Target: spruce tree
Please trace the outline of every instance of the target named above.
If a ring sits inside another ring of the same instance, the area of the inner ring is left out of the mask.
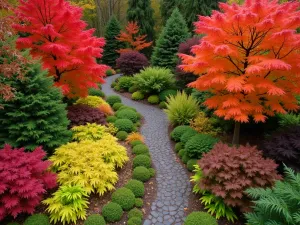
[[[143,35],[147,35],[146,41],[153,41],[154,37],[154,20],[153,15],[154,11],[152,8],[151,4],[151,0],[130,0],[128,1],[127,20],[129,21],[133,21],[137,22],[139,27],[140,27],[140,31],[139,34]]]
[[[116,39],[116,35],[117,36],[120,34],[121,30],[121,26],[119,22],[115,16],[112,16],[107,25],[106,28],[104,38],[105,36],[106,43],[104,47],[104,51],[103,55],[102,60],[103,63],[112,67],[115,67],[116,63],[116,59],[119,57],[119,53],[117,53],[117,50],[124,48],[124,44]]]
[[[62,101],[63,94],[59,88],[53,86],[53,77],[49,77],[46,71],[42,70],[40,64],[32,61],[31,63],[23,66],[27,66],[27,72],[23,80],[15,79],[9,83],[16,90],[14,99],[6,102],[2,99],[0,99],[0,104],[4,107],[0,112],[0,146],[6,143],[16,147],[24,147],[28,150],[32,150],[41,145],[49,154],[57,147],[68,142],[71,136],[71,132],[67,129],[69,124],[67,117],[66,106]],[[0,56],[0,66],[4,58],[9,58],[9,56]]]
[[[183,17],[177,8],[175,8],[171,16],[167,21],[166,25],[163,29],[157,41],[151,60],[153,66],[157,66],[164,67],[168,68],[175,71],[176,64],[178,60],[177,54],[178,50],[179,44],[186,40],[190,35],[185,21]]]
[[[166,22],[170,17],[173,11],[176,7],[180,9],[182,8],[182,0],[160,0],[161,4],[160,8],[161,14],[164,24],[166,23]],[[186,7],[185,5],[184,7]]]

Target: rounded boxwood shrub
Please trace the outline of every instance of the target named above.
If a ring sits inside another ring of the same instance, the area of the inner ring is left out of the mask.
[[[138,116],[136,112],[130,109],[123,109],[118,111],[117,110],[116,116],[120,119],[128,119],[132,121],[134,123],[138,121]]]
[[[167,103],[165,102],[160,102],[159,104],[159,108],[164,109],[168,108],[167,107]]]
[[[118,118],[115,116],[108,116],[106,119],[106,120],[108,123],[112,123],[116,121]]]
[[[134,124],[136,127],[140,127],[141,125],[141,123],[139,122],[137,122]],[[140,118],[139,117],[139,119],[140,119]]]
[[[188,164],[187,163],[190,159],[190,158],[187,153],[188,152],[185,152],[182,157],[182,161],[184,164]]]
[[[149,168],[150,176],[153,177],[154,177],[156,172],[154,168]]]
[[[102,97],[102,98],[106,96],[105,95],[100,89],[93,88],[90,88],[88,92],[90,93],[87,95],[91,96],[95,96]]]
[[[114,123],[115,127],[117,127],[119,131],[125,131],[129,133],[132,132],[134,125],[132,121],[128,119],[117,119]]]
[[[135,207],[141,208],[143,205],[143,200],[140,198],[136,198],[135,201]]]
[[[139,90],[138,89],[136,86],[132,86],[127,90],[131,93],[133,93]]]
[[[137,155],[133,160],[133,167],[135,168],[141,166],[145,166],[143,167],[150,168],[151,166],[151,159],[150,157],[146,155],[140,154],[141,155]]]
[[[190,130],[187,130],[180,138],[180,140],[184,145],[193,137],[199,133],[193,129]]]
[[[123,212],[123,211],[122,207],[118,204],[114,202],[111,202],[103,206],[102,210],[102,214],[105,219],[106,222],[114,222],[118,221],[122,218]]]
[[[146,145],[142,143],[143,144],[138,144],[134,146],[132,150],[133,154],[139,155],[141,154],[145,154],[149,153],[149,149]]]
[[[139,140],[133,140],[135,141],[131,141],[130,144],[133,148],[134,147],[138,145],[143,144],[143,142]]]
[[[150,171],[145,167],[141,166],[137,167],[133,170],[133,179],[139,180],[143,182],[144,182],[148,181],[151,177]]]
[[[137,110],[135,108],[124,105],[120,107],[118,111],[120,111],[124,109],[130,109],[135,112],[137,112]]]
[[[194,166],[195,165],[197,165],[197,161],[199,160],[195,159],[191,159],[189,160],[188,160],[187,164],[187,168],[189,171],[193,171],[195,169]]]
[[[97,214],[93,214],[89,216],[88,217],[84,223],[84,225],[106,225],[106,223],[103,217]]]
[[[134,100],[143,100],[145,97],[143,93],[139,91],[137,91],[133,93],[132,94],[131,98]]]
[[[131,179],[133,180],[129,180],[125,186],[125,187],[129,189],[134,193],[135,197],[143,197],[145,191],[143,182],[140,182],[142,181]]]
[[[178,154],[179,157],[182,158],[186,151],[184,150],[186,149],[181,149]]]
[[[112,107],[114,111],[120,110],[118,109],[123,106],[124,106],[122,103],[118,102],[116,103],[114,103]]]
[[[140,210],[136,208],[131,209],[128,213],[128,217],[129,219],[133,217],[137,217],[142,219],[143,217],[143,212]]]
[[[188,215],[184,223],[184,225],[216,225],[218,224],[215,218],[209,214],[205,212],[192,212],[192,213]]]
[[[185,145],[185,149],[187,153],[190,158],[194,158],[198,159],[202,158],[203,153],[206,153],[210,151],[219,140],[210,135],[206,134],[197,134],[188,141]]]
[[[185,132],[189,130],[193,130],[190,126],[184,125],[180,125],[182,126],[176,126],[178,127],[174,128],[170,135],[171,135],[171,137],[174,141],[179,142],[181,137]]]
[[[148,102],[151,104],[158,104],[159,102],[159,97],[156,95],[152,95],[148,97]]]
[[[50,225],[49,218],[47,215],[43,214],[35,214],[30,216],[25,220],[24,225],[42,225],[40,224],[46,225]]]
[[[112,106],[116,103],[121,103],[122,102],[120,97],[116,95],[110,95],[112,96],[107,96],[106,101],[110,106]]]
[[[130,218],[127,222],[127,225],[142,225],[142,219],[138,217],[134,217]]]
[[[119,138],[117,139],[122,141],[126,140],[126,139],[128,135],[128,133],[124,131],[120,131],[118,133],[117,131],[116,137]]]
[[[133,192],[129,189],[124,187],[118,189],[113,193],[111,197],[112,197],[112,202],[114,202],[118,204],[122,207],[123,210],[127,211],[133,208],[135,203],[135,196]]]
[[[183,143],[179,142],[175,144],[175,152],[179,152],[180,150],[184,148],[184,147]]]
[[[111,88],[113,88],[117,85],[117,81],[116,83],[115,81],[111,83]]]
[[[170,96],[175,96],[177,94],[177,90],[170,89],[166,89],[168,90],[165,90],[159,93],[159,97],[160,101],[164,102],[168,99],[166,98]]]
[[[127,52],[121,53],[120,57],[116,60],[116,67],[120,69],[121,73],[125,75],[132,75],[140,72],[140,70],[149,65],[149,62],[145,55],[142,54],[136,51],[131,51]]]

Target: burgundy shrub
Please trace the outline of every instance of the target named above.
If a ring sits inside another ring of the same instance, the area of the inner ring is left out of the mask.
[[[149,66],[149,62],[145,55],[135,51],[131,51],[122,53],[121,54],[120,56],[116,61],[117,68],[119,68],[122,74],[125,75],[133,75],[137,73],[139,73],[140,70],[148,66]]]
[[[98,109],[82,104],[76,104],[78,105],[74,105],[70,106],[67,108],[68,112],[67,116],[70,121],[71,121],[70,124],[71,127],[80,125],[84,125],[88,123],[94,123],[103,125],[106,124],[106,118],[105,114]]]
[[[24,148],[14,149],[9,145],[5,145],[3,149],[0,150],[0,221],[5,217],[10,215],[14,217],[21,213],[27,213],[31,214],[34,212],[35,208],[41,201],[46,190],[56,187],[56,174],[51,172],[47,171],[52,162],[48,161],[42,161],[46,154],[42,149],[42,147],[38,147],[32,152],[24,152]]]

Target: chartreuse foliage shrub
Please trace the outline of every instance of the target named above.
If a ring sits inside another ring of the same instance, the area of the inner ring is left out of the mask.
[[[84,188],[79,185],[63,185],[49,198],[42,202],[48,206],[46,210],[50,215],[50,222],[56,223],[59,222],[64,223],[62,224],[75,223],[79,219],[86,219],[86,210],[88,207],[88,195]]]
[[[145,196],[144,195],[145,189],[144,190],[144,185],[141,181],[132,179],[133,180],[129,180],[125,186],[127,188],[131,190],[134,194],[136,198],[141,197]]]
[[[88,194],[92,192],[99,193],[97,194],[102,195],[107,191],[112,190],[118,179],[117,173],[115,171],[115,167],[122,167],[128,159],[126,148],[117,143],[116,138],[110,135],[105,135],[101,140],[95,141],[82,141],[78,143],[75,142],[64,145],[57,149],[55,153],[50,159],[53,162],[52,169],[58,173],[58,180],[61,185],[77,184],[81,185]]]
[[[138,155],[142,154],[146,154],[149,153],[149,148],[144,144],[137,144],[139,145],[135,145],[132,150],[133,154]]]
[[[279,132],[272,135],[271,138],[265,141],[263,147],[264,155],[280,163],[283,163],[292,168],[298,171],[300,171],[300,135],[300,126],[295,126],[297,127],[292,127]]]
[[[130,90],[128,89],[133,86],[133,77],[125,76],[123,76],[119,78],[118,83],[119,87],[124,90],[126,91]]]
[[[251,188],[246,191],[249,196],[254,200],[254,211],[251,213],[247,213],[246,216],[248,224],[254,225],[267,224],[285,224],[296,225],[300,223],[299,207],[300,185],[300,174],[295,174],[293,170],[289,168],[285,167],[285,177],[283,181],[276,181],[274,187],[270,188]]]
[[[112,197],[112,202],[114,202],[118,204],[122,207],[123,210],[127,211],[133,208],[135,203],[135,196],[133,192],[129,189],[124,187],[118,189],[113,193],[111,197]]]
[[[118,103],[114,103],[113,106],[112,106],[115,111],[117,111],[120,107],[125,106],[121,103],[117,102]]]
[[[134,125],[132,121],[128,119],[117,119],[114,123],[114,124],[118,129],[120,131],[125,131],[129,133],[132,131],[133,131],[133,129]]]
[[[34,150],[37,146],[42,146],[48,152],[49,156],[55,148],[70,141],[71,136],[71,132],[67,129],[69,124],[66,115],[66,106],[62,101],[62,94],[60,89],[54,86],[52,78],[48,77],[48,72],[42,70],[40,64],[32,64],[27,67],[26,79],[10,79],[9,85],[17,91],[14,92],[15,98],[11,101],[6,101],[2,98],[0,98],[0,106],[6,109],[0,110],[0,146],[2,147],[6,143],[14,147],[23,147],[29,150]],[[1,80],[1,86],[7,84],[6,78]],[[0,56],[1,60],[0,64],[2,64],[2,60],[10,60],[8,59],[4,59]]]
[[[130,109],[121,109],[123,110],[118,110],[116,114],[117,118],[122,119],[128,119],[132,121],[134,123],[138,121],[138,116],[136,112]]]
[[[87,216],[89,217],[85,220],[84,225],[106,225],[106,223],[103,217],[97,214],[93,214],[89,216]]]
[[[118,132],[118,128],[115,127],[114,124],[110,123],[109,122],[106,126],[106,132],[112,135],[114,135]]]
[[[299,126],[300,124],[300,115],[298,114],[280,114],[278,115],[279,119],[279,125],[282,127],[286,127]]]
[[[119,131],[116,135],[116,138],[117,136],[118,140],[123,141],[127,138],[128,134],[127,132],[123,131]]]
[[[151,166],[151,159],[150,157],[146,155],[140,154],[141,155],[137,155],[133,160],[133,168],[140,167],[138,166],[143,166],[147,168],[150,168]]]
[[[167,97],[167,108],[163,111],[165,111],[170,122],[174,125],[184,125],[189,124],[191,120],[195,118],[199,111],[199,105],[197,101],[191,96],[188,95],[184,92],[178,92],[176,96],[173,96]]]
[[[134,141],[141,141],[139,142],[144,143],[144,138],[140,133],[134,132],[130,134],[129,134],[126,140],[128,143],[132,143]]]
[[[190,122],[190,126],[196,131],[199,133],[208,134],[214,136],[216,136],[219,131],[219,129],[215,129],[213,126],[213,122],[207,117],[206,116],[204,112],[199,112],[197,116]]]
[[[99,140],[102,138],[106,131],[106,127],[95,123],[90,124],[90,123],[85,124],[87,125],[75,126],[71,129],[73,132],[73,140],[80,141],[85,140],[89,140],[94,141]]]
[[[89,91],[89,96],[97,96],[103,98],[105,97],[105,94],[99,89],[94,88],[90,88]]]
[[[131,98],[134,100],[142,100],[146,97],[144,95],[141,91],[137,91],[133,93],[132,94]]]
[[[164,90],[169,88],[175,86],[175,78],[171,71],[171,70],[165,68],[155,67],[148,67],[140,72],[139,74],[135,75],[134,80],[134,84],[141,92],[150,94],[152,94],[150,93],[157,94]]]
[[[6,145],[0,151],[0,221],[7,216],[17,217],[21,213],[33,213],[35,208],[41,201],[46,190],[56,187],[56,175],[48,170],[51,163],[48,161],[43,161],[46,155],[46,154],[41,147],[36,148],[33,152],[24,152],[24,149],[13,149],[10,145]]]
[[[156,95],[152,95],[148,97],[148,102],[151,104],[158,104],[159,102],[159,97]]]
[[[93,96],[88,96],[85,98],[80,98],[76,101],[75,105],[80,104],[88,105],[89,106],[94,108],[98,108],[99,106],[103,104],[107,104],[101,97]]]
[[[167,99],[167,97],[172,96],[178,95],[177,94],[177,90],[171,89],[166,89],[168,90],[163,90],[163,91],[159,93],[159,97],[160,101],[165,102]]]
[[[201,156],[205,153],[209,152],[219,140],[219,139],[213,137],[213,136],[206,134],[198,134],[190,138],[190,139],[185,145],[185,149],[189,157],[199,159],[203,157]]]
[[[135,207],[141,208],[143,205],[143,200],[140,198],[136,198],[135,201]]]
[[[180,126],[176,126],[178,127],[174,128],[170,135],[172,139],[173,140],[177,142],[180,141],[181,136],[186,132],[189,130],[193,130],[190,126],[182,125]]]
[[[193,212],[187,216],[186,220],[184,221],[184,225],[218,225],[216,219],[209,214],[205,212],[200,212],[200,211],[198,212]]]
[[[99,108],[94,108],[87,105],[79,104],[77,105],[70,106],[66,109],[68,109],[68,112],[67,116],[68,118],[71,122],[70,126],[73,127],[73,126],[84,125],[88,123],[105,124],[106,122],[106,118],[105,114],[98,109]]]
[[[102,214],[106,221],[107,222],[115,222],[120,220],[123,214],[123,210],[121,206],[118,204],[114,202],[111,202],[103,206],[102,210]]]
[[[194,193],[201,194],[201,198],[200,199],[201,203],[205,206],[205,208],[210,214],[215,216],[216,219],[220,219],[222,217],[226,217],[227,220],[233,222],[237,219],[237,217],[232,208],[226,205],[225,204],[222,198],[215,195],[207,191],[200,189],[199,185],[198,185],[202,178],[203,178],[203,174],[201,169],[199,165],[195,165],[195,169],[192,171],[195,172],[195,175],[191,177],[191,181],[195,183],[193,190]]]
[[[35,214],[30,216],[25,220],[24,225],[50,225],[49,218],[47,215],[43,214]]]
[[[135,168],[134,167],[133,174],[133,179],[139,180],[143,182],[145,182],[149,180],[151,176],[150,172],[146,167],[140,166]]]
[[[275,180],[281,179],[281,176],[276,173],[277,164],[272,159],[264,159],[261,152],[255,147],[248,146],[231,147],[222,143],[217,143],[209,153],[205,154],[199,162],[198,161],[203,176],[198,184],[201,190],[209,191],[217,197],[221,197],[228,206],[239,207],[243,211],[249,210],[250,202],[249,197],[245,194],[245,190],[251,187],[270,187],[275,184]]]
[[[112,106],[116,103],[121,103],[122,102],[120,97],[116,95],[110,95],[112,96],[107,96],[106,101],[110,106]]]

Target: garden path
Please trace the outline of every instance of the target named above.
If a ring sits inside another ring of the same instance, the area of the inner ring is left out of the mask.
[[[168,128],[169,124],[165,113],[161,110],[155,107],[134,101],[118,94],[110,87],[111,83],[120,75],[117,75],[106,78],[106,84],[104,84],[102,89],[106,95],[119,95],[125,105],[131,106],[137,109],[137,111],[143,115],[146,123],[141,128],[141,133],[145,136],[145,141],[150,150],[151,156],[156,170],[157,190],[157,196],[151,207],[151,212],[144,222],[143,225],[182,225],[184,218],[184,208],[188,206],[188,201],[191,191],[191,187],[187,173],[180,163],[176,162],[176,155],[172,149],[171,142],[168,136]]]

